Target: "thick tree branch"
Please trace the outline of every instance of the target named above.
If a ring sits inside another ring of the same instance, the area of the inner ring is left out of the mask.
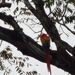
[[[42,62],[45,62],[45,55],[43,47],[39,45],[32,39],[26,35],[24,33],[25,39],[24,41],[23,38],[20,37],[20,34],[16,34],[18,33],[13,30],[10,30],[0,27],[0,39],[4,40],[10,43],[18,48],[18,50],[19,50],[25,55],[27,55],[33,57],[38,60]],[[64,60],[62,56],[63,55],[61,55],[56,51],[54,51],[50,50],[51,58],[51,64],[52,64],[60,68],[65,70],[66,71],[70,72],[70,69],[72,69],[71,66],[72,66],[72,62],[69,61],[72,61],[72,57],[68,58],[67,59],[66,61],[68,62],[64,62]],[[64,68],[65,67],[67,68]]]
[[[26,38],[23,36],[24,34],[22,31],[22,30],[17,23],[12,16],[8,15],[8,16],[2,13],[0,13],[0,19],[4,20],[6,22],[11,25],[14,29],[15,32],[17,32],[17,34],[23,35],[19,37],[22,37],[24,39]]]
[[[1,19],[10,24],[11,25],[13,26],[11,27],[13,27],[15,31],[20,32],[21,32],[21,29],[15,21],[13,17],[9,15],[8,16],[3,13],[0,13],[0,19]],[[12,23],[13,23],[14,24],[12,24]]]

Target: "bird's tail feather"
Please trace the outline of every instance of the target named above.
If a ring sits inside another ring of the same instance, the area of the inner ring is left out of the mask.
[[[46,52],[46,58],[47,68],[50,73],[50,75],[51,75],[51,71],[50,62],[50,56],[49,52]]]

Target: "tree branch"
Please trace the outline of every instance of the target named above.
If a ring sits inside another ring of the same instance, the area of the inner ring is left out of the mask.
[[[18,32],[13,31],[15,30],[10,30],[0,27],[0,39],[4,40],[10,43],[18,48],[18,50],[19,50],[25,55],[31,56],[32,57],[42,62],[46,62],[45,59],[45,53],[43,47],[39,45],[32,39],[28,36],[24,34],[25,38],[25,40],[21,40],[24,39],[19,37],[21,35],[16,33]],[[61,54],[60,54],[56,51],[54,51],[50,50],[51,58],[50,57],[51,61],[51,65],[52,64],[60,68],[66,70],[64,71],[69,71],[69,73],[71,68],[72,70],[71,65],[72,67],[72,62],[69,61],[72,61],[72,57],[70,55],[69,59],[68,57],[66,61],[68,62],[63,62],[65,61]],[[67,68],[64,68],[65,67]]]

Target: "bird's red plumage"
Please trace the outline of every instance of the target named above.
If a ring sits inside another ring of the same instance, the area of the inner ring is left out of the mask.
[[[50,73],[50,75],[51,75],[51,71],[50,62],[50,56],[49,52],[46,52],[46,58],[47,68]]]
[[[50,55],[49,51],[50,43],[50,37],[45,34],[41,34],[40,39],[43,46],[45,50],[46,48],[45,53],[46,51],[46,61],[48,70],[50,73],[50,75],[51,75],[51,71],[50,64]]]
[[[41,38],[47,37],[47,35],[45,34],[41,34],[40,37]]]
[[[50,37],[45,34],[41,34],[40,37],[40,38],[42,45],[44,44],[48,44],[45,42],[49,42],[50,44]]]

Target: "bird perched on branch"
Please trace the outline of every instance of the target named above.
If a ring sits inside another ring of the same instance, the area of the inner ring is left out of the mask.
[[[46,56],[46,61],[48,70],[50,73],[50,75],[51,75],[51,71],[50,64],[50,55],[49,51],[50,43],[50,37],[47,35],[43,33],[43,34],[40,35],[40,39],[43,46],[45,50]]]

